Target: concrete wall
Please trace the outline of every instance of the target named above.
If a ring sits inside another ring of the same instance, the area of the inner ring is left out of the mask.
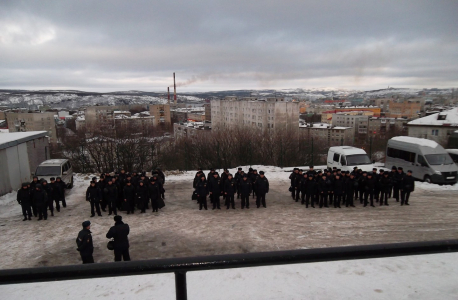
[[[10,132],[25,131],[48,131],[52,144],[57,142],[57,133],[56,126],[54,118],[55,112],[33,113],[11,113],[9,112],[5,114],[7,119],[9,130]],[[17,130],[14,122],[22,121],[20,120],[24,121],[24,126],[22,126]]]
[[[447,127],[433,126],[416,126],[408,125],[408,136],[420,138],[424,138],[436,141],[438,143],[443,147],[447,147],[448,140],[450,136],[454,131],[458,130],[458,128],[446,126]],[[433,136],[433,130],[438,130],[438,134]]]

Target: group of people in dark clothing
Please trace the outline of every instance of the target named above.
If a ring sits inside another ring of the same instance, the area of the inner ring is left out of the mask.
[[[261,205],[266,209],[266,195],[269,191],[269,182],[263,171],[257,172],[257,170],[250,168],[247,174],[239,167],[234,176],[230,174],[228,169],[224,169],[224,171],[221,175],[212,168],[206,176],[200,167],[195,176],[193,184],[194,191],[193,194],[193,200],[197,200],[201,211],[203,207],[207,211],[207,196],[210,195],[210,201],[212,205],[212,209],[221,209],[220,197],[222,197],[227,210],[230,208],[235,209],[235,197],[241,200],[241,209],[248,208],[249,210],[250,204],[249,200],[251,195],[256,199],[256,205],[259,209]]]
[[[126,261],[130,261],[129,246],[129,241],[128,236],[130,232],[130,228],[129,225],[124,223],[121,216],[114,216],[115,225],[111,227],[106,235],[107,239],[112,239],[114,255],[115,262],[123,260]],[[76,239],[77,249],[80,253],[83,264],[94,263],[93,254],[94,247],[91,233],[90,229],[91,225],[90,221],[84,221],[82,224],[83,229],[79,232]]]
[[[342,204],[348,207],[355,207],[354,200],[359,200],[365,207],[370,203],[370,207],[375,207],[374,200],[381,206],[388,205],[388,199],[392,197],[398,202],[401,201],[401,205],[409,205],[409,201],[410,193],[414,191],[415,182],[410,169],[405,174],[402,167],[393,166],[390,172],[380,169],[378,174],[376,168],[373,168],[372,172],[365,172],[355,167],[352,172],[348,171],[342,171],[336,168],[319,171],[315,171],[313,166],[310,166],[309,170],[305,172],[299,168],[295,168],[289,177],[291,181],[290,191],[293,199],[297,202],[301,199],[301,204],[305,204],[307,209],[310,204],[313,209],[318,204],[320,208],[332,206],[340,209]]]
[[[91,204],[91,217],[94,217],[96,212],[98,216],[102,216],[101,211],[105,212],[108,207],[108,215],[118,215],[118,210],[127,212],[127,214],[133,214],[136,208],[142,213],[146,213],[150,202],[152,207],[152,212],[158,212],[164,205],[165,191],[164,187],[165,177],[164,173],[159,169],[154,170],[150,178],[146,177],[146,172],[136,172],[128,173],[123,169],[113,176],[109,173],[101,174],[100,178],[93,177],[86,192],[86,200]]]
[[[48,184],[47,180],[43,179],[39,180],[37,176],[33,176],[33,181],[29,183],[27,182],[23,183],[21,189],[18,190],[17,195],[17,200],[22,208],[22,213],[24,217],[23,221],[32,220],[32,213],[36,218],[38,215],[38,220],[47,220],[48,216],[48,209],[50,210],[51,216],[54,216],[54,202],[57,212],[60,212],[60,202],[62,202],[62,206],[66,208],[65,194],[66,184],[62,181],[60,177],[54,178],[55,177],[50,178],[51,183]]]

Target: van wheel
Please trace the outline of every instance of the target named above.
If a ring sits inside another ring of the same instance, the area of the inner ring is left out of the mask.
[[[430,176],[426,175],[425,174],[424,181],[424,182],[429,183],[431,183],[431,180]]]
[[[68,187],[70,189],[74,188],[73,187],[73,175],[71,178],[71,181]]]

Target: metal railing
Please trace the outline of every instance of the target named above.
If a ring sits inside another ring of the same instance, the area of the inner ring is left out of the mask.
[[[47,267],[0,270],[0,285],[11,284],[56,281],[95,278],[167,273],[175,272],[176,299],[180,300],[187,299],[186,272],[195,271],[266,266],[305,263],[393,257],[400,256],[432,254],[458,252],[458,240],[449,240],[370,245],[339,247],[296,250],[239,254],[217,255],[212,256],[177,258],[147,260],[112,263],[105,263]]]

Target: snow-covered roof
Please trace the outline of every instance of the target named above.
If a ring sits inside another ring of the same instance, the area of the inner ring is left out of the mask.
[[[3,149],[15,146],[22,143],[39,138],[44,137],[49,133],[46,131],[30,131],[28,132],[20,132],[6,133],[0,134],[0,149]]]
[[[435,148],[439,145],[436,142],[428,139],[418,138],[406,136],[400,136],[396,137],[393,137],[391,140],[408,143],[414,144],[427,147]]]
[[[343,153],[346,155],[362,154],[366,154],[366,153],[363,149],[350,146],[333,146],[335,147],[330,147],[329,150],[330,151],[341,153]]]
[[[335,127],[331,128],[333,129],[352,129],[352,127],[348,127],[337,126]]]
[[[419,125],[442,126],[458,126],[458,108],[453,108],[453,109],[433,114],[430,115],[422,118],[419,118],[408,123],[408,125]],[[438,117],[442,115],[442,118]]]

